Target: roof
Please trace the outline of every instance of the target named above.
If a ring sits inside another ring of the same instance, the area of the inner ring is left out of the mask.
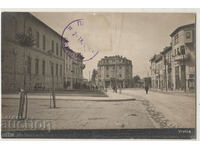
[[[118,55],[114,55],[116,56],[103,56],[105,57],[100,60],[107,59],[113,59],[117,58],[128,61],[133,62],[125,57]]]
[[[70,42],[61,36],[63,35],[61,35],[54,30],[46,24],[36,17],[30,13],[28,12],[3,12],[6,13],[13,13],[18,14],[25,15],[33,19],[38,22],[46,28],[53,32],[54,33],[58,36],[63,39],[67,42]]]
[[[157,54],[159,55],[156,55],[155,62],[157,62],[161,60],[162,59],[162,55],[161,54]]]
[[[157,62],[161,60],[162,59],[162,55],[160,54],[156,54],[150,59],[151,63],[153,61]]]
[[[73,51],[71,48],[67,47],[65,47],[65,51],[66,50],[77,55],[75,56],[81,58],[79,59],[84,59],[84,57],[81,53]]]
[[[189,27],[194,28],[195,26],[195,24],[186,24],[188,25],[184,25],[177,28],[170,34],[171,37],[175,35],[175,34],[181,30],[182,30]]]
[[[170,46],[166,46],[168,47],[165,47],[161,53],[161,54],[165,54],[171,50],[172,50],[172,47]]]
[[[151,62],[155,60],[156,56],[155,54],[150,60]]]

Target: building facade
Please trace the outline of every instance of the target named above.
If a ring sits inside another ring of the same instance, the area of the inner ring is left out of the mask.
[[[68,89],[80,88],[80,87],[83,82],[83,69],[85,68],[85,64],[84,66],[83,61],[84,57],[79,53],[77,53],[72,50],[68,47],[65,50],[66,55],[65,56],[65,88]]]
[[[195,55],[196,47],[196,37],[195,32],[196,34],[195,25],[196,24],[188,24],[190,25],[186,25],[179,27],[171,33],[172,50],[173,58],[173,66],[172,71],[174,75],[172,79],[173,79],[174,86],[173,88],[177,90],[186,90],[184,91],[194,90],[195,88],[195,69],[196,57],[195,59],[196,53]]]
[[[154,57],[150,60],[151,62],[151,76],[152,84],[152,88],[158,89],[162,89],[163,87],[163,66],[162,55],[160,54],[156,55],[154,55]]]
[[[132,61],[127,59],[127,58],[120,56],[111,56],[109,57],[105,56],[105,57],[101,59],[98,63],[97,70],[97,84],[98,86],[102,86],[105,88],[111,87],[114,86],[119,86],[124,88],[129,87],[131,82],[130,82],[132,78]]]
[[[196,45],[195,33],[196,33],[194,24],[188,24],[190,25],[185,25],[177,28],[170,34],[171,38],[171,45],[167,47],[165,47],[161,53],[157,55],[154,55],[150,60],[151,64],[150,71],[151,69],[152,88],[164,90],[169,91],[167,90],[188,91],[194,91],[195,89],[195,83],[196,79],[195,74],[195,67],[196,57],[195,59],[196,53],[195,55],[196,48],[195,43]]]
[[[29,13],[17,12],[19,13],[6,12],[2,14],[2,88],[3,92],[12,91],[17,91],[21,88],[28,90],[50,89],[53,87],[56,89],[60,89],[64,88],[64,84],[65,78],[69,74],[66,74],[65,67],[66,56],[60,43],[69,42],[62,38],[59,34],[35,17]]]

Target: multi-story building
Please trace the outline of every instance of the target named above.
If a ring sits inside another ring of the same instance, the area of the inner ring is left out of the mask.
[[[170,36],[171,36],[171,46],[165,47],[162,52],[158,55],[154,55],[154,56],[151,60],[150,58],[151,65],[150,70],[151,68],[151,72],[152,86],[153,88],[165,90],[175,90],[190,91],[195,89],[195,48],[196,50],[195,43],[196,43],[195,36],[195,25],[193,24],[188,24],[190,25],[186,25],[179,27],[172,32]]]
[[[78,88],[79,88],[83,81],[83,70],[85,67],[84,63],[83,65],[83,61],[84,57],[79,53],[76,53],[68,47],[67,49],[66,47],[67,55],[65,55],[65,75],[66,73],[65,80],[65,88],[69,89]]]
[[[150,58],[151,66],[151,76],[152,84],[152,88],[161,89],[163,88],[163,66],[162,55],[160,54],[156,55],[155,54],[151,60]]]
[[[132,78],[132,61],[127,59],[127,58],[120,56],[111,56],[109,57],[105,56],[105,57],[101,59],[98,63],[98,68],[97,70],[98,74],[97,79],[98,77],[98,86],[102,86],[106,88],[108,87],[112,87],[112,86],[117,84],[117,86],[124,87],[128,87],[130,86],[130,82]]]
[[[28,90],[39,89],[48,89],[53,87],[59,89],[64,87],[64,81],[68,74],[66,74],[65,69],[66,54],[65,54],[61,45],[61,39],[63,43],[68,41],[63,38],[56,32],[31,14],[22,12],[14,13],[10,12],[2,13],[2,88],[3,92],[10,91],[15,91],[24,88]]]
[[[195,89],[195,61],[196,41],[196,37],[195,32],[196,34],[195,25],[196,24],[190,24],[182,26],[181,26],[176,29],[170,34],[171,38],[172,45],[173,65],[172,70],[173,76],[172,81],[173,79],[174,86],[173,88],[177,90],[184,90],[186,91]]]
[[[165,47],[162,52],[161,51],[163,63],[164,65],[162,69],[163,69],[163,87],[166,91],[168,90],[172,90],[173,88],[172,73],[172,47],[170,46],[166,47]]]

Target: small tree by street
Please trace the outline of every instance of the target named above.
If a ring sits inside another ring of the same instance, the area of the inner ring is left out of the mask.
[[[137,75],[133,77],[132,80],[132,87],[137,87],[137,86],[139,83],[141,79],[140,79],[139,75]]]
[[[24,33],[17,33],[16,36],[16,40],[19,44],[20,45],[23,47],[24,47],[24,87],[20,89],[20,100],[19,104],[18,119],[25,119],[27,118],[28,108],[28,100],[26,86],[26,54],[27,48],[29,48],[33,46],[34,44],[34,39],[32,35],[28,33],[27,35],[24,31]]]
[[[95,69],[93,69],[91,81],[93,82],[91,83],[95,83],[95,82],[97,75],[97,70]]]

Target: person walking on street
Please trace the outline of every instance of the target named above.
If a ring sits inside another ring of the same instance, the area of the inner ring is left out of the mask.
[[[147,95],[148,93],[149,87],[147,86],[149,85],[145,85],[145,90]]]

